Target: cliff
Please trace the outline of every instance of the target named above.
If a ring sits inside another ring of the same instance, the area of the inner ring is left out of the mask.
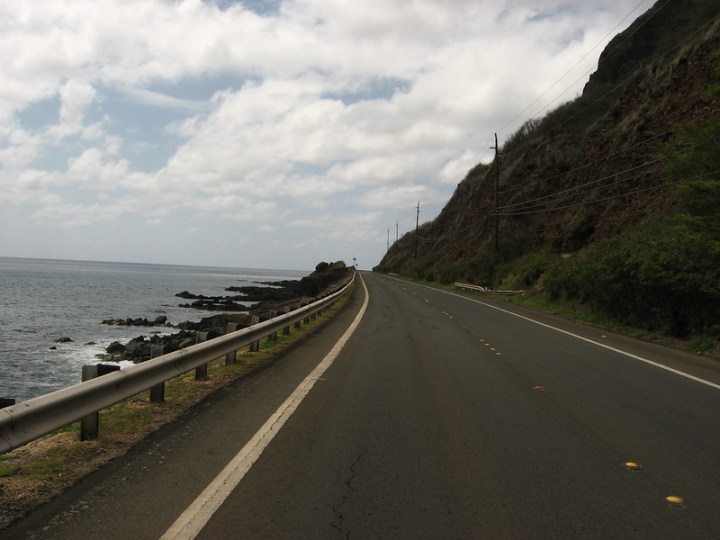
[[[679,186],[668,181],[663,160],[681,144],[675,132],[719,115],[720,107],[717,93],[708,90],[720,84],[718,53],[720,46],[720,4],[715,0],[661,0],[609,43],[601,55],[597,70],[590,78],[581,97],[548,113],[544,118],[530,120],[503,144],[500,154],[497,212],[495,203],[496,171],[494,164],[479,164],[468,173],[438,217],[420,228],[419,234],[408,233],[389,249],[376,270],[445,281],[461,280],[490,285],[499,278],[498,267],[538,251],[568,256],[604,240],[616,237],[656,216],[672,214],[678,210]],[[496,216],[499,222],[498,252],[495,248]]]

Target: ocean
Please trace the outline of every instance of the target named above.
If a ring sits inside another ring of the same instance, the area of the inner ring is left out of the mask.
[[[210,296],[229,295],[225,287],[251,285],[263,282],[299,279],[310,271],[276,270],[57,260],[0,257],[0,397],[14,398],[19,402],[81,382],[81,365],[97,363],[96,355],[104,353],[107,346],[114,341],[125,342],[135,337],[155,331],[172,332],[178,330],[167,328],[109,326],[100,323],[106,319],[146,318],[152,321],[159,315],[165,315],[170,323],[198,320],[213,313],[177,306],[189,302],[174,295],[183,291]],[[57,342],[65,337],[72,341]]]

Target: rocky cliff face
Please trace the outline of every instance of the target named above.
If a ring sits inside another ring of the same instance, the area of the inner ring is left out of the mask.
[[[499,252],[495,252],[495,166],[481,164],[469,172],[437,219],[423,226],[416,241],[413,231],[394,244],[378,266],[378,270],[450,280],[483,276],[483,268],[537,251],[573,253],[596,241],[618,234],[656,214],[674,211],[677,199],[677,186],[669,186],[663,171],[663,156],[674,150],[674,130],[720,113],[718,98],[707,89],[720,84],[720,4],[715,0],[661,0],[624,32],[614,38],[602,54],[597,71],[591,77],[581,97],[556,109],[542,119],[530,121],[502,147],[499,174]]]
[[[718,3],[705,0],[660,0],[650,9],[636,20],[628,29],[614,37],[600,56],[597,70],[590,78],[585,88],[585,92],[602,85],[619,83],[631,76],[638,70],[659,59],[675,46],[685,40],[692,41],[692,32],[700,31],[718,16]]]

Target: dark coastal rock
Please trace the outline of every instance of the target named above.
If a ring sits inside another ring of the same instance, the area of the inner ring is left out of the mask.
[[[108,350],[108,354],[105,358],[109,357],[118,360],[125,360],[140,363],[151,359],[152,347],[156,345],[162,345],[164,354],[170,353],[197,343],[195,333],[184,330],[169,336],[159,336],[155,335],[148,338],[144,336],[139,336],[129,341],[121,353],[112,353]]]
[[[124,345],[117,342],[112,343],[106,350],[107,354],[99,356],[106,360],[124,360],[139,363],[150,359],[153,345],[162,345],[164,354],[179,350],[195,344],[197,340],[197,332],[208,332],[208,340],[225,334],[229,323],[236,323],[239,329],[248,326],[252,318],[246,314],[237,314],[229,313],[214,315],[204,318],[198,322],[191,322],[187,321],[180,324],[180,332],[162,336],[155,335],[148,337],[142,335],[132,339]]]
[[[340,285],[344,285],[352,274],[343,261],[331,263],[322,262],[317,265],[315,271],[309,275],[299,280],[289,280],[265,283],[266,286],[236,286],[228,287],[226,291],[242,293],[234,299],[250,302],[258,302],[249,310],[253,314],[258,314],[267,318],[268,313],[280,307],[306,299],[314,299],[324,292],[328,293],[337,289]]]
[[[184,291],[175,295],[177,297],[194,300],[191,304],[180,304],[179,307],[213,311],[248,311],[251,307],[236,302],[248,300],[243,296],[209,296],[192,294],[187,291]]]
[[[207,317],[204,317],[201,321],[197,322],[186,321],[178,325],[180,329],[196,332],[209,332],[208,339],[225,334],[227,329],[228,323],[233,323],[237,325],[237,328],[245,328],[251,324],[251,316],[247,314],[218,314]]]
[[[322,293],[329,294],[345,284],[352,275],[343,262],[319,264],[311,275],[300,280],[269,283],[262,287],[231,287],[226,289],[241,295],[222,297],[208,297],[201,295],[195,295],[187,291],[176,294],[177,297],[196,300],[190,304],[182,307],[224,311],[204,318],[198,322],[185,321],[175,326],[181,331],[168,335],[139,336],[131,340],[125,345],[115,342],[108,346],[106,355],[99,355],[106,360],[127,360],[139,363],[150,359],[152,345],[162,345],[165,354],[196,344],[198,332],[207,332],[207,338],[211,339],[227,333],[228,323],[234,323],[238,329],[248,327],[252,321],[251,315],[256,315],[262,320],[268,320],[273,314],[278,315],[308,304]],[[143,323],[148,319],[119,319],[117,324],[128,325],[129,320],[133,325],[158,326],[165,317],[158,317],[153,322]],[[236,302],[257,302],[249,308]],[[251,313],[237,313],[233,311],[247,311]],[[113,322],[102,321],[107,325]]]
[[[322,262],[317,265],[315,272],[299,280],[280,282],[292,299],[288,301],[264,300],[254,306],[250,313],[258,315],[263,319],[268,318],[270,313],[279,309],[288,307],[299,302],[302,307],[322,296],[331,294],[346,284],[353,274],[343,261],[332,263],[326,263]]]
[[[143,348],[143,346],[145,343],[145,337],[142,335],[132,339],[126,344],[124,354],[131,357],[138,355],[138,350]]]
[[[101,359],[118,361],[125,360],[139,363],[151,359],[152,345],[162,345],[165,354],[194,345],[197,341],[197,332],[208,332],[208,340],[227,333],[228,323],[235,323],[239,329],[251,325],[251,317],[246,314],[223,313],[204,318],[198,322],[191,322],[187,321],[180,324],[181,331],[170,335],[160,336],[155,335],[148,337],[142,335],[132,339],[125,345],[115,342],[108,346],[105,355],[99,355]]]
[[[225,289],[228,291],[241,293],[241,295],[236,297],[248,302],[275,301],[285,301],[293,299],[297,297],[297,295],[291,284],[296,282],[289,281],[279,282],[280,285],[273,284],[274,286],[240,286],[232,286]]]
[[[167,322],[167,316],[158,316],[152,321],[145,318],[107,319],[102,321],[102,324],[117,326],[164,326],[168,327],[173,326]]]
[[[214,297],[197,300],[189,304],[182,304],[178,307],[190,308],[213,311],[248,311],[251,307],[241,304],[239,304],[234,301],[234,297]]]
[[[121,354],[125,351],[126,347],[122,344],[117,341],[114,342],[113,342],[106,348],[106,352],[109,354]]]
[[[60,338],[55,340],[56,343],[71,343],[74,341],[69,337],[62,337]]]

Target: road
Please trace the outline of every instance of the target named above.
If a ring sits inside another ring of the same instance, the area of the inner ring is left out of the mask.
[[[325,329],[262,372],[233,385],[50,504],[1,534],[0,538],[139,538],[182,537],[184,529],[171,528],[205,489],[307,377],[313,385],[268,433],[270,439],[225,499],[203,518],[197,539],[248,538],[438,538],[519,539],[530,538],[720,538],[720,372],[715,362],[513,307],[364,273],[368,294],[367,311],[359,318],[366,296],[361,286],[348,307]],[[344,334],[348,341],[322,373],[312,371]],[[347,331],[353,321],[358,325],[351,335]]]

